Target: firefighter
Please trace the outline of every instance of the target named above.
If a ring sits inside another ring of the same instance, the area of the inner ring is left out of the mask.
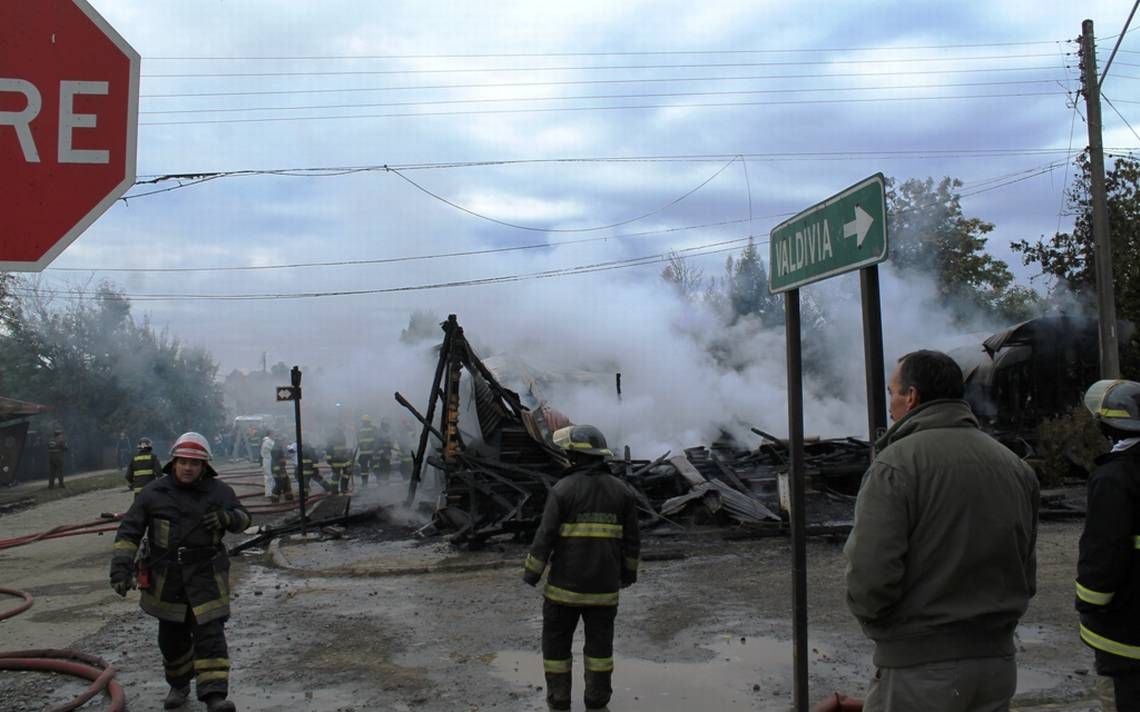
[[[354,457],[352,451],[347,448],[344,434],[337,429],[330,438],[326,451],[326,460],[329,464],[331,469],[331,478],[334,489],[342,493],[348,493],[351,487],[351,482]]]
[[[321,486],[326,493],[331,492],[335,492],[335,487],[328,482],[321,476],[319,466],[319,458],[317,453],[309,444],[302,447],[302,454],[301,461],[305,486],[305,495],[306,497],[311,489],[311,483],[315,481]]]
[[[239,532],[248,527],[252,519],[230,487],[220,481],[210,463],[212,455],[208,441],[196,432],[182,434],[172,446],[171,459],[162,470],[169,476],[160,478],[136,497],[122,521],[115,538],[110,570],[111,586],[121,597],[136,586],[135,557],[144,534],[149,542],[149,551],[140,561],[141,610],[159,619],[158,643],[164,660],[165,678],[171,688],[164,701],[164,709],[175,709],[185,704],[190,694],[190,679],[196,679],[196,694],[210,712],[235,712],[235,705],[227,700],[230,663],[223,625],[230,614],[228,573],[230,564],[222,538],[226,532]]]
[[[288,469],[288,462],[285,449],[279,440],[274,442],[270,450],[269,463],[270,461],[273,483],[270,498],[271,503],[279,503],[283,495],[285,502],[294,500]]]
[[[362,415],[361,424],[357,432],[357,444],[359,473],[363,486],[367,486],[369,476],[372,472],[374,459],[376,453],[378,434],[368,415]]]
[[[376,458],[378,469],[377,479],[384,479],[385,481],[390,478],[392,470],[392,454],[394,445],[390,425],[387,419],[381,419],[379,432],[377,438],[377,454]]]
[[[259,453],[260,443],[261,439],[255,426],[251,425],[247,427],[244,437],[247,457],[252,462],[257,462],[260,468],[261,462]]]
[[[610,473],[606,460],[612,455],[600,430],[587,424],[558,429],[553,435],[555,444],[564,449],[572,466],[548,493],[542,518],[524,565],[523,581],[535,586],[549,562],[550,568],[544,593],[542,645],[548,707],[552,710],[571,710],[571,642],[580,617],[584,622],[585,689],[584,699],[587,710],[605,710],[612,693],[613,635],[620,588],[636,583],[640,543],[635,497],[628,486]]]
[[[152,452],[152,441],[148,438],[142,437],[137,444],[137,452],[127,465],[126,481],[136,497],[145,486],[157,478],[162,466],[159,460]]]
[[[47,444],[47,450],[49,470],[49,489],[55,488],[55,482],[58,478],[59,488],[64,488],[63,472],[64,468],[64,453],[69,450],[62,430],[55,430],[52,437]]]
[[[1075,605],[1080,614],[1080,637],[1094,652],[1097,673],[1112,679],[1117,709],[1123,712],[1140,712],[1140,383],[1122,380],[1100,380],[1086,391],[1085,404],[1113,444],[1111,451],[1097,459],[1097,465],[1088,482],[1087,515],[1080,540]]]

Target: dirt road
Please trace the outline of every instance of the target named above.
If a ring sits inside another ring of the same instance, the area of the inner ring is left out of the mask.
[[[437,542],[390,538],[404,529],[394,520],[378,530],[353,529],[342,541],[290,540],[275,548],[276,555],[250,555],[235,561],[235,613],[228,626],[233,664],[232,695],[240,710],[325,710],[528,711],[545,709],[539,652],[540,593],[520,582],[520,564],[526,547],[515,543],[476,553],[458,553]],[[717,529],[674,537],[648,536],[641,582],[623,592],[617,627],[614,710],[788,710],[791,701],[790,548],[784,539],[725,541]],[[153,621],[139,612],[134,592],[125,602],[110,591],[105,578],[111,540],[109,535],[56,540],[0,552],[0,584],[32,591],[37,605],[25,614],[0,624],[5,648],[66,646],[102,656],[118,666],[132,709],[157,709],[165,692]],[[1042,523],[1039,542],[1039,591],[1018,631],[1020,674],[1016,710],[1101,710],[1093,694],[1092,657],[1076,638],[1072,581],[1080,522]],[[844,605],[842,541],[812,540],[808,545],[811,695],[816,700],[833,690],[862,695],[870,672],[870,647]],[[130,501],[126,492],[104,491],[73,497],[0,518],[0,538],[36,531],[67,521],[85,521],[102,511],[121,511]],[[0,673],[0,710],[36,710],[70,698],[81,686],[36,673]],[[404,490],[396,483],[368,492],[395,501]]]

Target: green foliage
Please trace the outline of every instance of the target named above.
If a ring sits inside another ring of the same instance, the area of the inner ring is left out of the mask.
[[[1038,456],[1035,463],[1042,487],[1054,487],[1060,485],[1065,477],[1083,476],[1092,471],[1095,458],[1108,450],[1108,443],[1092,416],[1084,406],[1076,406],[1067,414],[1043,421],[1038,427]]]
[[[1037,264],[1044,273],[1056,277],[1059,283],[1090,302],[1095,299],[1095,265],[1092,226],[1091,175],[1088,155],[1084,152],[1077,160],[1079,175],[1067,193],[1069,206],[1077,216],[1071,233],[1056,233],[1048,239],[1043,237],[1035,242],[1024,240],[1011,244],[1014,250],[1021,253],[1025,264]],[[1118,319],[1140,322],[1140,161],[1130,156],[1118,158],[1105,175],[1109,234],[1112,253],[1112,266]],[[1121,367],[1126,377],[1140,377],[1140,332],[1121,345]]]
[[[980,313],[1004,322],[1022,321],[1039,313],[1039,299],[1033,290],[1012,285],[1013,277],[1006,263],[986,253],[987,235],[995,228],[992,223],[963,215],[958,190],[962,185],[959,180],[946,177],[936,183],[933,178],[907,180],[901,183],[891,179],[887,180],[888,225],[891,264],[904,271],[916,271],[932,274],[937,281],[936,288],[943,301],[962,320]]]
[[[27,296],[11,297],[10,308],[0,314],[0,394],[47,405],[53,410],[36,421],[36,428],[61,427],[67,431],[75,463],[84,467],[97,463],[100,450],[121,430],[133,437],[145,435],[158,440],[170,440],[186,430],[197,430],[209,435],[221,429],[224,420],[220,389],[215,380],[217,365],[205,350],[185,347],[166,332],[155,332],[148,322],[136,323],[130,315],[130,302],[109,284],[101,284],[92,295],[83,294],[64,305],[56,305],[32,283],[17,281]]]
[[[754,242],[750,239],[747,245],[735,261],[730,256],[726,263],[725,281],[728,305],[734,320],[748,316],[756,317],[765,325],[774,325],[783,323],[782,300],[777,296],[770,294],[768,288],[768,277],[764,263],[760,258]]]

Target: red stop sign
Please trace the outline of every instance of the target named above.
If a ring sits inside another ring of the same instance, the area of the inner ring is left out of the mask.
[[[0,173],[3,177],[4,213],[0,230],[0,270],[40,271],[135,182],[139,68],[139,54],[84,0],[0,1]]]

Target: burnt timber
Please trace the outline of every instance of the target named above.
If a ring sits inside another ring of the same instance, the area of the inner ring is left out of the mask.
[[[573,422],[541,400],[528,406],[518,394],[506,387],[476,354],[454,314],[441,324],[444,335],[425,413],[421,413],[401,393],[394,396],[422,425],[409,485],[408,504],[412,502],[430,467],[438,476],[440,490],[429,529],[449,534],[452,543],[477,546],[499,535],[530,536],[537,527],[549,491],[570,465],[552,439],[552,432]],[[613,474],[635,489],[645,527],[677,525],[678,519],[779,530],[786,529],[781,506],[779,479],[787,470],[787,446],[783,441],[755,430],[763,442],[756,448],[746,448],[726,438],[707,447],[689,448],[678,454],[665,453],[653,460],[632,459],[628,450],[608,463]],[[853,496],[870,459],[870,445],[864,441],[850,438],[808,441],[805,448],[808,484],[812,492],[808,507],[809,520],[816,525],[849,524]],[[461,399],[472,401],[477,424],[460,427]]]

